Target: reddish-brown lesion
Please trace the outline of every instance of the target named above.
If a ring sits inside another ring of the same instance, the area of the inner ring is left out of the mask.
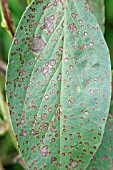
[[[15,31],[15,27],[11,14],[8,4],[7,0],[1,0],[1,2],[3,13],[4,19],[5,17],[6,25],[5,26],[7,30],[11,33],[12,37],[14,37]]]

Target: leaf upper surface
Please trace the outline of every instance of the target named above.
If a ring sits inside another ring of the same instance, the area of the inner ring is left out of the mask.
[[[28,168],[35,170],[48,169],[52,170],[65,169],[69,170],[74,169],[81,170],[86,168],[101,142],[105,124],[108,113],[110,100],[110,84],[111,78],[109,52],[99,26],[93,14],[90,12],[88,4],[83,0],[67,1],[59,0],[53,0],[39,1],[35,0],[26,10],[18,27],[17,32],[10,50],[6,85],[9,108],[13,128],[17,138],[20,152]]]

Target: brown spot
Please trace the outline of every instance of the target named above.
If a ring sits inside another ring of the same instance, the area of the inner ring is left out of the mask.
[[[55,132],[55,128],[56,129],[53,125],[51,128],[51,132]]]
[[[19,75],[22,76],[23,76],[28,72],[24,70],[20,71],[19,70]]]
[[[57,79],[59,81],[61,81],[62,75],[63,74],[59,73]]]
[[[32,129],[30,134],[33,135],[37,135],[38,133],[38,131],[37,131],[33,129]]]
[[[50,99],[49,98],[48,94],[47,96],[46,94],[44,98],[46,99],[44,100],[46,100]]]
[[[43,146],[41,152],[40,153],[43,157],[47,157],[48,155],[48,146],[46,145],[47,146]]]
[[[41,117],[42,120],[46,119],[47,115],[45,112]]]
[[[55,15],[51,15],[51,16],[45,18],[44,21],[44,26],[46,30],[48,33],[49,34],[51,34],[54,30],[54,22],[53,22],[55,17],[53,16]]]
[[[79,164],[78,163],[77,161],[71,161],[71,164],[72,168],[77,168]]]
[[[89,143],[88,142],[84,142],[85,145],[88,146],[89,146]]]
[[[58,159],[56,157],[52,157],[51,160],[51,164]]]
[[[42,72],[45,76],[46,75],[49,73],[49,67],[45,67],[47,68],[42,68]]]
[[[31,50],[37,53],[43,51],[44,48],[46,44],[42,38],[43,37],[37,36],[36,35],[33,39],[31,47]]]
[[[54,66],[56,64],[56,60],[50,60],[50,62],[49,62],[51,66]]]
[[[24,120],[26,119],[21,119],[20,123],[22,124],[20,125],[24,125],[26,121]]]
[[[38,128],[41,130],[45,129],[47,132],[49,124],[47,123],[45,123],[43,124]]]

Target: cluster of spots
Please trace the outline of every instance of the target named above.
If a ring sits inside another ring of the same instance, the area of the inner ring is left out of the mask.
[[[53,59],[51,60],[45,64],[47,66],[43,68],[42,69],[42,73],[45,77],[46,76],[48,75],[50,71],[50,67],[52,67],[52,71],[56,71],[55,70],[54,66],[58,63],[57,62],[55,59]]]
[[[45,129],[47,132],[49,124],[47,123],[42,124],[39,128],[39,130],[41,130]]]
[[[20,151],[29,169],[38,170],[49,169],[58,170],[56,169],[69,170],[75,169],[79,170],[83,170],[84,168],[95,153],[101,140],[103,132],[103,128],[105,121],[104,104],[108,102],[106,90],[109,82],[109,75],[107,66],[105,67],[106,71],[100,73],[100,65],[98,59],[98,49],[96,52],[97,45],[103,46],[99,53],[100,61],[102,52],[102,57],[106,55],[104,41],[101,35],[99,27],[95,21],[95,19],[93,25],[88,22],[93,19],[90,15],[88,6],[86,2],[76,1],[79,11],[77,11],[74,2],[69,0],[64,4],[64,0],[53,0],[52,2],[41,0],[34,0],[28,10],[24,15],[21,23],[16,34],[10,56],[8,78],[7,83],[7,92],[9,100],[9,106],[17,141],[18,142]],[[102,155],[102,160],[108,160],[107,154]],[[107,82],[104,90],[99,88],[102,84],[104,86],[106,81]],[[111,133],[112,128],[110,124],[108,128]],[[108,63],[106,59],[101,61]],[[39,10],[42,16],[40,19]],[[84,17],[89,19],[84,21]],[[112,150],[111,144],[110,146],[109,150]],[[84,8],[80,8],[82,4]]]
[[[58,6],[59,5],[59,1],[64,7],[64,0],[54,0],[53,6]]]
[[[47,115],[45,112],[41,117],[42,120],[46,119]]]
[[[73,34],[75,34],[77,30],[75,23],[71,24],[73,25],[68,26],[68,29],[72,31]]]
[[[54,22],[55,16],[54,15],[50,15],[50,16],[45,18],[44,21],[44,27],[46,30],[48,34],[50,34],[54,32]]]
[[[19,69],[18,74],[19,72],[19,76],[25,76],[27,72],[26,70],[22,70],[20,71]]]

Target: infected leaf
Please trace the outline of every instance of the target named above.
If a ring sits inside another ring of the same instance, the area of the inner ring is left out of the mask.
[[[86,168],[101,142],[105,124],[105,120],[108,114],[111,93],[110,86],[111,78],[109,52],[102,33],[93,14],[90,12],[88,4],[83,0],[68,1],[58,0],[53,0],[39,1],[35,0],[25,12],[18,27],[17,32],[9,53],[9,62],[7,76],[6,89],[10,114],[14,131],[15,132],[20,152],[25,162],[29,169],[37,170],[46,169],[54,170],[63,169],[70,170],[72,169],[81,170]]]

